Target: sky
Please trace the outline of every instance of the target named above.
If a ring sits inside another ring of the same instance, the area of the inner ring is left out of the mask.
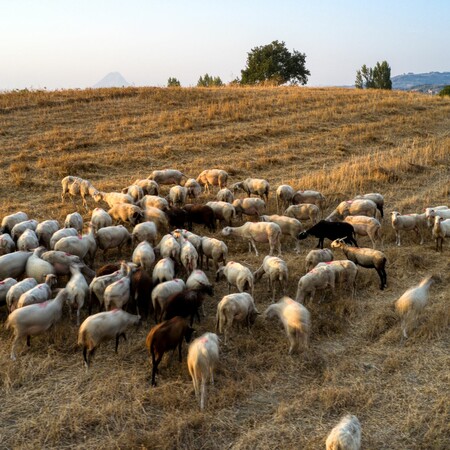
[[[450,51],[449,0],[296,0],[226,0],[185,0],[0,0],[0,90],[28,88],[42,89],[79,88],[90,87],[110,72],[120,72],[127,81],[137,86],[165,86],[169,77],[176,77],[183,86],[195,86],[199,77],[207,73],[228,82],[238,77],[245,67],[248,53],[255,47],[268,44],[275,40],[284,41],[289,51],[295,50],[306,54],[306,67],[311,73],[307,86],[330,86],[353,85],[356,72],[364,64],[371,66],[384,60],[390,63],[392,76],[410,72],[450,71]]]

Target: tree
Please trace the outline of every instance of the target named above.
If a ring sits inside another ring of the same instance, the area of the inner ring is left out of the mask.
[[[168,78],[167,87],[180,87],[181,85],[180,81],[176,78],[174,77],[170,77]]]
[[[306,85],[310,71],[306,69],[305,64],[306,55],[295,50],[291,53],[286,47],[285,43],[276,40],[267,45],[253,48],[247,55],[246,69],[241,70],[241,84],[257,84],[263,82],[270,82],[279,85],[287,83]]]
[[[389,65],[385,60],[381,63],[377,62],[374,68],[367,67],[365,64],[361,67],[361,70],[358,70],[356,74],[355,87],[361,89],[365,88],[368,89],[392,89],[391,74],[391,69]]]
[[[203,77],[201,75],[197,83],[197,87],[216,87],[223,86],[223,83],[219,76],[213,77],[206,73]]]
[[[446,86],[439,92],[439,95],[443,97],[444,96],[450,96],[450,85]]]

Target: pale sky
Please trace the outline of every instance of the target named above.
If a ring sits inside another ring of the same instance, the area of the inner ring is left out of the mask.
[[[392,76],[409,72],[450,71],[450,0],[380,0],[374,1],[340,0],[251,0],[205,1],[158,0],[0,0],[0,89],[32,88],[89,88],[110,72],[120,72],[127,81],[138,86],[166,86],[168,77],[177,77],[183,86],[195,86],[199,77],[207,73],[228,82],[241,75],[240,71],[245,67],[248,52],[254,47],[267,44],[275,40],[284,41],[290,52],[294,49],[306,54],[306,67],[312,72],[307,86],[352,85],[357,71],[363,63],[373,67],[377,61],[387,60],[392,69]]]

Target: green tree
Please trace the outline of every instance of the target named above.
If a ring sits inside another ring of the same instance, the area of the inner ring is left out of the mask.
[[[291,53],[286,47],[285,43],[276,40],[267,45],[253,48],[247,55],[246,69],[241,70],[241,84],[256,84],[264,82],[270,82],[277,85],[288,83],[306,85],[310,71],[306,69],[305,65],[306,55],[295,50]]]
[[[180,81],[177,78],[173,77],[169,77],[167,83],[167,87],[180,87],[181,85]]]
[[[364,64],[361,68],[356,74],[355,87],[361,89],[392,89],[391,74],[391,69],[389,65],[385,60],[381,63],[377,62],[376,66],[373,68],[368,67]]]
[[[450,96],[450,85],[446,86],[439,92],[440,97],[441,96]]]
[[[203,77],[201,75],[197,83],[197,87],[216,87],[223,86],[223,83],[219,76],[213,77],[206,73]]]

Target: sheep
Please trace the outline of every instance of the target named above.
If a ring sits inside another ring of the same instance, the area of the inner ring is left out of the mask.
[[[358,216],[347,216],[344,220],[344,222],[349,223],[353,226],[356,235],[361,236],[368,236],[372,243],[373,248],[376,249],[376,239],[381,239],[381,224],[377,219],[373,217],[362,216],[356,215]]]
[[[202,237],[201,241],[200,264],[200,268],[203,268],[203,257],[207,258],[206,259],[206,269],[209,270],[209,259],[212,259],[213,263],[214,272],[217,272],[219,263],[226,264],[226,260],[228,255],[228,247],[223,241],[213,238],[206,237]]]
[[[276,196],[277,214],[281,213],[280,212],[280,208],[287,208],[291,203],[295,192],[293,188],[291,186],[287,185],[281,185],[277,188],[276,192]]]
[[[184,186],[187,190],[187,196],[190,198],[197,198],[201,195],[202,189],[201,185],[195,180],[195,179],[191,178],[186,181],[186,182]]]
[[[121,190],[123,191],[120,191],[124,194],[126,194],[130,195],[133,199],[134,203],[136,203],[143,198],[144,194],[144,192],[141,186],[137,185],[131,185]]]
[[[200,270],[194,270],[189,276],[187,280],[186,281],[186,288],[189,289],[194,289],[192,290],[200,289],[205,286],[207,286],[210,290],[211,294],[209,295],[213,295],[213,288],[208,278],[204,272]]]
[[[268,181],[264,179],[251,178],[247,178],[247,179],[241,182],[235,183],[231,186],[234,193],[240,190],[245,192],[250,198],[252,194],[258,195],[262,200],[268,201],[269,196],[270,186]]]
[[[188,325],[186,319],[179,317],[176,317],[157,325],[151,329],[146,338],[146,347],[148,351],[149,359],[151,355],[152,365],[152,386],[156,386],[156,375],[158,372],[158,367],[165,353],[170,350],[175,350],[178,346],[179,360],[181,363],[182,359],[182,343],[184,338],[188,344],[189,343],[195,330]]]
[[[312,190],[299,190],[295,192],[295,193],[292,199],[292,205],[311,203],[316,205],[323,211],[325,204],[325,197],[320,192]]]
[[[67,193],[72,197],[72,201],[74,201],[74,197],[79,194],[82,198],[82,203],[87,209],[87,205],[86,196],[88,195],[93,196],[98,192],[89,180],[86,180],[79,177],[71,176],[66,176],[61,182],[62,188],[61,201],[64,202],[65,196]]]
[[[25,271],[26,276],[34,278],[39,282],[43,282],[48,274],[56,274],[56,270],[54,266],[49,262],[43,259],[42,258],[42,254],[47,250],[42,246],[35,249],[33,253],[28,259],[26,264]]]
[[[50,249],[53,250],[57,242],[61,239],[65,237],[74,236],[78,236],[78,231],[74,228],[64,228],[55,232],[52,236],[50,240]]]
[[[224,296],[217,306],[216,323],[216,332],[224,335],[224,342],[226,346],[233,323],[241,324],[245,324],[249,333],[250,333],[250,327],[256,322],[256,317],[260,314],[256,307],[252,296],[247,293],[237,293]]]
[[[332,248],[341,248],[347,258],[348,259],[358,265],[365,268],[374,268],[378,273],[380,280],[380,289],[383,290],[387,285],[387,276],[385,268],[387,259],[384,253],[375,249],[363,248],[359,248],[348,246],[342,239],[334,240],[331,245]]]
[[[334,258],[332,251],[329,249],[315,249],[310,251],[307,255],[305,260],[305,264],[306,272],[311,271],[318,263],[323,262],[328,262],[333,260]]]
[[[208,228],[213,233],[216,229],[216,224],[214,211],[211,207],[206,205],[186,204],[184,207],[187,213],[188,230],[192,230],[192,223],[201,224]]]
[[[20,236],[27,230],[31,230],[35,232],[37,227],[38,223],[36,220],[32,219],[28,220],[18,223],[12,228],[11,232],[11,236],[15,243],[16,242],[17,242]]]
[[[188,190],[187,188],[182,186],[177,185],[170,188],[168,197],[169,205],[173,205],[175,206],[182,207],[185,205],[187,196],[188,194]]]
[[[128,264],[126,268],[127,271],[125,276],[118,280],[108,285],[105,290],[103,294],[103,299],[106,311],[117,308],[122,308],[127,304],[130,299],[131,295],[131,278],[133,270]]]
[[[317,223],[320,214],[320,210],[317,205],[309,203],[304,204],[290,205],[283,213],[283,215],[294,218],[298,220],[311,220],[313,226]]]
[[[147,319],[149,313],[153,313],[151,298],[151,293],[153,289],[152,277],[141,267],[137,267],[132,271],[131,278],[131,291],[129,304],[135,307],[137,314],[141,315],[143,319]]]
[[[135,205],[127,203],[121,203],[113,206],[108,212],[112,219],[125,224],[129,223],[132,227],[144,219],[144,213],[142,209]]]
[[[328,266],[324,266],[313,269],[299,279],[296,296],[296,301],[300,303],[305,302],[308,297],[312,301],[317,290],[325,291],[328,287],[334,292],[335,284],[335,275],[333,270]]]
[[[6,303],[8,311],[11,312],[17,309],[17,303],[21,295],[35,287],[39,283],[35,279],[30,277],[31,278],[26,278],[18,283],[13,285],[8,291],[6,295]]]
[[[280,226],[281,231],[283,235],[291,236],[295,241],[295,249],[296,253],[300,253],[300,245],[297,237],[300,232],[304,231],[304,228],[300,221],[296,219],[284,216],[276,215],[264,215],[260,217],[262,222],[270,222],[275,223]]]
[[[119,257],[121,256],[123,247],[131,244],[131,235],[127,229],[122,225],[114,226],[105,227],[99,230],[96,234],[96,241],[99,249],[103,250],[103,258],[106,259],[106,254],[109,249],[116,248],[118,249]]]
[[[40,334],[46,331],[53,325],[60,320],[62,313],[62,308],[64,303],[67,299],[67,291],[63,289],[58,292],[56,299],[42,303],[29,305],[16,309],[8,315],[6,324],[6,328],[10,328],[14,330],[14,339],[12,344],[11,359],[16,361],[16,348],[21,338],[26,336],[28,346],[30,346],[30,336]]]
[[[2,306],[7,303],[6,302],[7,296],[11,288],[17,284],[18,283],[16,279],[9,277],[0,282],[0,306]]]
[[[342,238],[347,242],[354,244],[356,246],[358,245],[354,237],[354,229],[351,224],[338,222],[330,222],[326,220],[322,220],[305,231],[302,232],[296,237],[301,240],[306,238],[310,235],[319,238],[317,248],[323,249],[324,238],[327,238],[331,240]]]
[[[316,267],[317,268],[324,266],[328,266],[334,272],[335,278],[335,285],[338,284],[341,288],[349,286],[351,289],[351,295],[353,299],[356,292],[356,278],[358,271],[356,264],[349,260],[334,260],[336,261],[322,262],[318,263]]]
[[[22,233],[17,241],[17,250],[22,251],[27,251],[32,250],[38,247],[39,246],[39,242],[38,238],[36,234],[33,230],[29,229],[27,229]]]
[[[57,283],[57,278],[54,274],[50,274],[45,277],[45,282],[37,285],[28,291],[22,294],[19,299],[17,303],[17,308],[21,308],[33,304],[42,303],[46,301],[51,297],[52,293],[52,287]]]
[[[168,299],[175,294],[183,291],[186,287],[184,281],[176,278],[170,281],[166,281],[159,284],[154,288],[151,295],[153,308],[154,310],[155,322],[160,322],[165,312],[165,309]]]
[[[9,234],[5,233],[4,234],[0,234],[0,256],[6,255],[6,254],[14,252],[16,250],[16,246],[13,240]]]
[[[232,192],[227,188],[224,188],[219,190],[216,196],[216,200],[219,201],[227,202],[231,204],[234,200],[234,196]]]
[[[269,306],[264,313],[265,319],[270,319],[277,316],[281,321],[290,344],[288,354],[291,354],[295,351],[299,350],[300,346],[307,350],[311,327],[310,314],[307,308],[301,304],[286,296],[284,296],[276,303]]]
[[[80,232],[81,234],[83,227],[83,220],[82,216],[77,212],[73,212],[75,213],[68,214],[65,219],[64,224],[64,228],[75,228],[79,234]]]
[[[357,199],[368,199],[372,201],[376,204],[377,208],[380,213],[381,218],[385,217],[384,216],[384,210],[383,212],[384,203],[384,198],[382,194],[378,193],[369,193],[367,194],[359,195],[354,198]]]
[[[361,446],[361,426],[357,417],[353,415],[345,415],[340,421],[331,431],[326,440],[326,450],[360,450]]]
[[[288,281],[288,268],[286,262],[280,258],[272,256],[265,256],[263,263],[253,274],[255,282],[259,280],[265,274],[267,274],[269,292],[270,290],[272,293],[272,302],[276,301],[275,300],[275,296],[276,292],[275,283],[278,282],[281,293],[284,294],[286,290]]]
[[[228,173],[226,171],[218,169],[208,169],[201,172],[198,176],[196,180],[200,185],[204,185],[205,191],[210,192],[210,186],[217,186],[221,189],[225,188],[227,184],[228,177]]]
[[[164,198],[160,197],[156,195],[146,195],[136,204],[144,210],[150,207],[153,207],[161,210],[162,211],[166,211],[169,207],[169,201]]]
[[[428,224],[429,227],[432,227],[435,221],[435,217],[439,216],[440,217],[444,219],[450,219],[450,209],[443,209],[427,208],[425,212],[426,217]]]
[[[402,215],[397,211],[393,211],[391,214],[391,224],[395,231],[396,235],[396,243],[399,247],[401,244],[400,231],[409,231],[414,230],[420,238],[420,245],[424,244],[423,243],[423,236],[421,232],[420,225],[421,218],[419,214],[414,214]]]
[[[85,206],[86,210],[88,209],[86,197],[89,195],[90,196],[94,199],[96,194],[98,193],[98,191],[92,184],[89,180],[84,179],[81,181],[80,188],[80,194],[82,198],[82,204]]]
[[[115,351],[117,354],[120,336],[126,340],[125,331],[132,325],[137,326],[142,318],[138,315],[132,315],[120,309],[116,309],[111,311],[101,312],[86,318],[80,326],[78,336],[78,345],[83,347],[83,356],[85,365],[87,369],[90,367],[91,360],[97,347],[101,343],[115,338]]]
[[[144,212],[144,217],[145,221],[150,221],[154,223],[159,233],[163,234],[169,230],[169,226],[167,218],[164,212],[157,208],[147,206]]]
[[[108,204],[110,208],[113,208],[115,205],[125,203],[134,204],[133,197],[127,194],[120,193],[114,192],[107,193],[100,191],[94,195],[94,199],[96,203],[103,201]]]
[[[175,184],[180,185],[183,178],[189,178],[181,172],[177,170],[171,169],[165,169],[163,170],[154,170],[148,177],[149,180],[153,180],[160,185],[166,185]]]
[[[180,262],[180,253],[181,249],[180,245],[178,241],[174,236],[168,234],[163,236],[163,237],[159,243],[155,248],[155,252],[163,258],[170,257],[176,262]]]
[[[232,226],[232,220],[236,218],[236,211],[233,205],[229,203],[221,201],[212,201],[205,204],[212,208],[216,219],[221,222],[225,222],[228,226]]]
[[[180,228],[184,228],[187,224],[188,218],[188,214],[186,210],[181,208],[175,207],[171,207],[165,211],[166,216],[170,227]]]
[[[144,241],[148,241],[152,246],[155,246],[156,242],[157,231],[156,226],[153,222],[143,222],[138,224],[133,228],[132,235],[132,245],[134,246],[139,243]]]
[[[165,281],[170,281],[174,279],[175,275],[175,263],[169,256],[158,261],[153,270],[152,277],[152,281],[154,285],[161,283]]]
[[[37,225],[36,232],[40,245],[45,246],[48,250],[50,247],[50,242],[51,238],[55,232],[59,230],[59,222],[56,220],[47,220],[42,222]]]
[[[184,229],[176,229],[171,233],[179,242],[180,240],[180,236],[181,236],[189,241],[195,248],[199,254],[200,256],[202,249],[202,237],[196,234]]]
[[[241,264],[234,261],[229,261],[226,265],[219,268],[216,273],[216,282],[218,282],[223,275],[227,280],[228,288],[228,293],[232,292],[231,291],[231,286],[235,286],[241,294],[243,292],[246,290],[251,290],[252,296],[254,291],[254,278],[253,274],[250,269],[246,267]]]
[[[441,217],[438,214],[435,218],[434,225],[432,231],[432,236],[436,242],[436,251],[442,252],[443,242],[445,237],[450,237],[450,219],[445,220]]]
[[[180,260],[182,265],[185,269],[188,276],[197,268],[198,262],[198,254],[195,248],[187,239],[183,238],[180,247]]]
[[[329,216],[324,220],[333,221],[338,221],[342,220],[348,216],[366,216],[376,218],[377,206],[372,200],[368,199],[357,199],[355,200],[349,200],[341,202]]]
[[[77,326],[81,325],[80,324],[80,311],[89,295],[89,287],[85,279],[80,270],[80,266],[73,264],[70,267],[71,277],[65,287],[67,291],[67,298],[70,309],[77,309]]]
[[[188,368],[193,384],[196,397],[199,398],[200,409],[203,410],[205,405],[206,397],[206,384],[209,378],[212,384],[214,384],[214,371],[219,359],[219,339],[217,335],[213,333],[207,332],[192,342],[189,347],[187,361]]]
[[[260,216],[264,213],[266,206],[264,200],[257,198],[245,198],[239,199],[234,200],[232,204],[235,209],[237,217],[242,220],[242,214],[249,216],[256,216],[259,221]]]
[[[78,256],[69,254],[61,251],[51,251],[47,251],[40,255],[41,259],[51,264],[55,270],[56,275],[66,275],[70,274],[70,265],[75,264],[80,266],[80,269],[84,276],[88,279],[95,276],[95,272],[88,268],[82,261]]]
[[[91,217],[91,221],[90,222],[96,227],[97,231],[101,229],[112,225],[113,222],[111,217],[108,212],[107,213],[104,209],[97,207],[92,211]]]
[[[413,326],[415,323],[419,314],[424,308],[426,306],[429,294],[429,290],[434,281],[433,276],[427,276],[417,285],[410,288],[401,295],[395,302],[395,308],[401,319],[401,326],[403,335],[402,340],[408,338],[407,329]]]
[[[0,233],[11,233],[12,230],[15,225],[21,222],[29,220],[28,215],[25,213],[20,211],[20,212],[5,216],[2,220],[0,228]]]
[[[95,225],[89,224],[88,233],[81,236],[71,236],[60,239],[53,248],[57,251],[61,251],[78,256],[90,265],[94,262],[95,255],[97,250],[96,233]],[[100,230],[101,232],[107,228],[104,228]]]
[[[2,280],[9,277],[17,279],[25,272],[27,260],[32,254],[32,252],[18,251],[1,256],[0,257],[0,280]]]
[[[153,266],[155,262],[155,254],[153,249],[151,245],[146,241],[141,241],[138,245],[133,252],[132,257],[132,262],[137,265],[140,266],[151,276]]]
[[[136,185],[141,187],[144,193],[144,195],[154,195],[158,196],[159,194],[159,186],[157,182],[153,180],[143,179],[138,179],[134,181],[133,185]]]

